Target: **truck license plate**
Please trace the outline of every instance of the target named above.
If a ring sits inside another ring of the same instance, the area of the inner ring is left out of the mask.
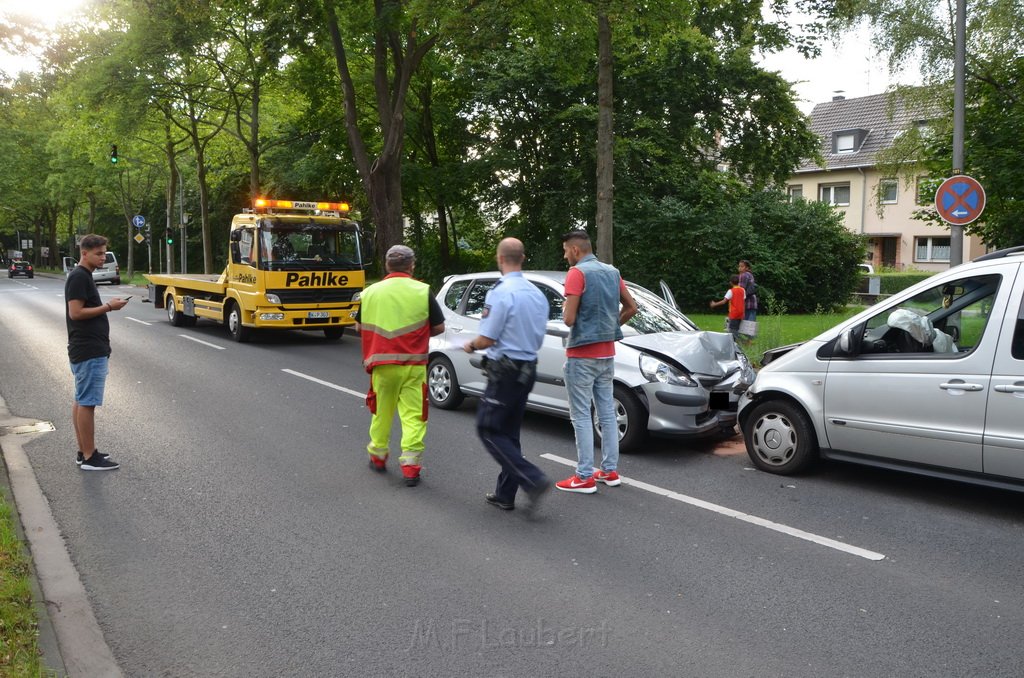
[[[329,313],[326,311],[310,311],[307,315],[307,319],[324,319],[329,317]]]

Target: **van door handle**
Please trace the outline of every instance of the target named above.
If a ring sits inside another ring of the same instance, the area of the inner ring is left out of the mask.
[[[1005,393],[1024,393],[1024,386],[1018,385],[999,385],[992,387],[996,392]]]
[[[983,386],[981,384],[977,384],[961,382],[947,382],[939,385],[939,389],[950,390],[957,390],[974,392],[983,390]]]
[[[449,328],[454,332],[462,332],[464,328],[460,325],[449,325]]]

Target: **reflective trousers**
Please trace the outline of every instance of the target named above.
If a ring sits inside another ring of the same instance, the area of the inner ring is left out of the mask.
[[[402,431],[400,464],[419,466],[427,427],[428,404],[426,386],[426,365],[379,365],[373,368],[371,375],[371,390],[367,397],[367,403],[373,415],[369,430],[370,442],[366,449],[370,455],[383,458],[388,455],[393,420],[397,409]]]

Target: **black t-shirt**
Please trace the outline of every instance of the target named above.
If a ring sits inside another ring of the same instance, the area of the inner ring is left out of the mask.
[[[109,338],[109,323],[106,313],[86,320],[71,320],[69,306],[69,300],[82,300],[85,308],[90,308],[104,306],[90,271],[79,265],[67,277],[65,288],[65,311],[68,334],[68,351],[70,362],[74,364],[98,357],[108,357],[111,352]]]

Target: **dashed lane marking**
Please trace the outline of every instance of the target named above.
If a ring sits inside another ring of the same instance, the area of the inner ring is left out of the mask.
[[[221,346],[192,337],[185,334],[179,334],[178,336],[203,345],[219,350],[225,350],[226,347]]]
[[[788,535],[873,561],[885,560],[885,555],[801,530],[689,496],[624,476],[619,476],[624,484],[697,507]],[[576,466],[578,462],[547,453],[539,455],[543,458],[572,467]]]
[[[287,373],[330,388],[361,398],[365,398],[365,393],[359,392],[309,375],[289,369],[282,369],[283,372]]]
[[[128,320],[147,326],[152,326],[152,323],[147,322],[133,317],[127,316],[125,316],[125,319]]]

